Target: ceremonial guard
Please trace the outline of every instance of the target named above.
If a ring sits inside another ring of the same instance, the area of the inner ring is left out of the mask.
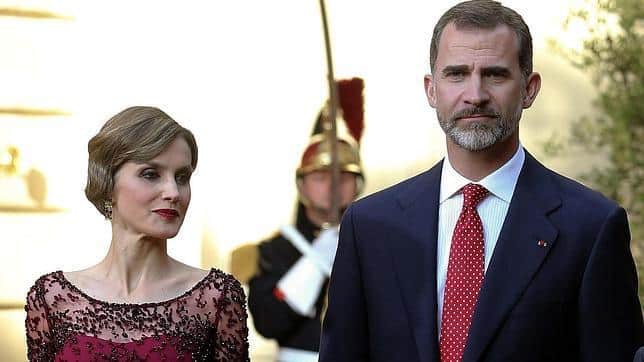
[[[325,308],[326,289],[337,246],[338,234],[337,226],[332,220],[333,200],[335,196],[339,215],[358,196],[364,186],[364,178],[359,151],[359,142],[363,127],[362,78],[337,81],[339,110],[346,126],[346,135],[330,137],[324,125],[328,106],[320,112],[312,137],[302,155],[300,164],[295,173],[299,197],[294,224],[282,226],[276,235],[258,244],[245,245],[233,251],[231,263],[233,274],[249,286],[249,308],[257,331],[264,337],[276,340],[279,346],[277,361],[294,362],[317,361],[318,355],[322,316]],[[332,182],[332,162],[337,163],[338,174],[336,182]]]

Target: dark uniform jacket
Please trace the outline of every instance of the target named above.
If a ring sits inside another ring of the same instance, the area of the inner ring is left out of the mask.
[[[280,347],[286,347],[318,352],[321,329],[321,317],[327,281],[324,286],[316,303],[316,313],[314,318],[300,315],[295,312],[283,301],[279,297],[279,293],[275,292],[276,285],[283,276],[296,262],[302,255],[283,235],[277,235],[259,244],[259,273],[249,280],[249,309],[252,316],[256,330],[264,337],[277,340]],[[299,205],[297,214],[296,225],[297,230],[310,242],[314,240],[320,229],[309,221],[305,215],[303,206]]]

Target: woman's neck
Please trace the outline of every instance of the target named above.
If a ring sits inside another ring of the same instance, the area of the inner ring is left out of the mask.
[[[139,235],[113,230],[111,243],[107,255],[96,267],[96,272],[100,274],[106,282],[118,288],[124,297],[141,292],[138,287],[142,285],[155,285],[157,281],[167,274],[174,260],[167,255],[167,240],[152,239]]]

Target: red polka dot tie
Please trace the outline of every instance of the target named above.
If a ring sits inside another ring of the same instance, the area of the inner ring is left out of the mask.
[[[471,183],[462,188],[463,200],[463,206],[454,230],[450,251],[445,288],[440,338],[440,348],[441,362],[461,362],[474,310],[484,275],[484,238],[482,222],[476,210],[476,206],[487,196],[488,192],[483,186]]]

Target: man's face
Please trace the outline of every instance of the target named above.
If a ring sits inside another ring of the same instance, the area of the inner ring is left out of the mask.
[[[321,211],[329,212],[331,203],[331,173],[328,171],[313,171],[303,176],[300,185],[300,191],[305,198],[310,202],[312,207]],[[338,185],[339,200],[341,209],[345,207],[356,197],[357,191],[356,175],[349,172],[341,172]]]
[[[448,141],[470,151],[480,151],[507,140],[518,142],[518,125],[523,109],[530,106],[539,89],[540,79],[538,73],[533,73],[525,80],[519,65],[519,43],[516,35],[507,25],[500,25],[493,29],[479,29],[473,28],[457,29],[454,24],[449,24],[442,32],[433,74],[425,78],[426,93],[430,104],[436,110],[440,125],[448,137]]]

